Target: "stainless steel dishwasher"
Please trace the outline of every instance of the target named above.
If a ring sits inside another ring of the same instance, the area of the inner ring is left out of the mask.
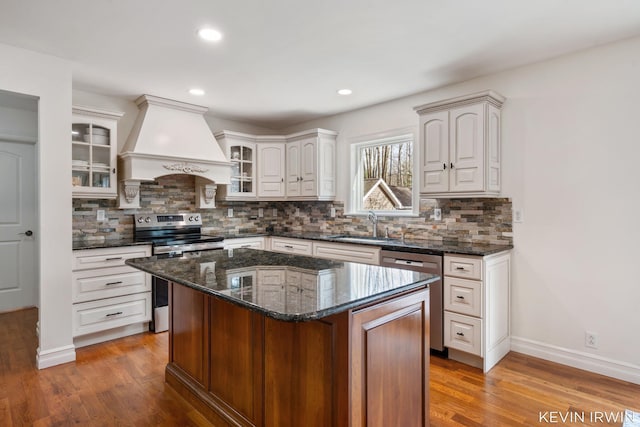
[[[398,251],[381,250],[381,265],[387,267],[392,267],[439,275],[441,279],[430,284],[430,345],[431,349],[441,352],[445,350],[443,339],[443,287],[442,283],[443,279],[443,259],[442,255],[428,254]]]

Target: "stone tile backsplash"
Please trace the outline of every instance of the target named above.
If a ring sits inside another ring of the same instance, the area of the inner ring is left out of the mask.
[[[391,237],[400,237],[403,233],[409,239],[453,240],[464,242],[503,244],[512,243],[512,209],[511,200],[507,198],[466,198],[462,199],[424,199],[420,201],[419,217],[389,217],[379,216],[378,235],[383,237],[387,226]],[[212,234],[234,234],[264,232],[267,226],[274,226],[276,231],[282,231],[366,235],[371,235],[372,226],[365,216],[344,216],[344,202],[225,202],[217,201],[217,209],[203,210],[203,231]],[[195,184],[193,175],[169,175],[148,183],[141,183],[141,209],[118,209],[116,200],[97,200],[73,199],[73,240],[95,240],[129,238],[133,237],[133,213],[163,213],[183,211],[195,212]],[[430,218],[435,207],[442,208],[442,221],[436,221]],[[97,209],[106,210],[106,221],[96,221]],[[330,216],[332,207],[336,209],[336,218]],[[233,209],[233,217],[228,217],[228,208]],[[263,209],[263,217],[258,217],[259,209]]]

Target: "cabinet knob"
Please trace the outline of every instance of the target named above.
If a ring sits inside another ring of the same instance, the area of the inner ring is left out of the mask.
[[[447,166],[446,163],[443,163],[443,170],[446,170]]]
[[[451,161],[450,166],[450,168],[453,169],[454,167],[453,163]]]

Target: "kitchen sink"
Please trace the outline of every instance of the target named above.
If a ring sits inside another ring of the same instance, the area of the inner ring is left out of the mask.
[[[332,236],[327,236],[330,238],[337,241],[345,242],[358,243],[381,244],[392,242],[395,241],[392,239],[375,237],[359,236],[337,235]]]

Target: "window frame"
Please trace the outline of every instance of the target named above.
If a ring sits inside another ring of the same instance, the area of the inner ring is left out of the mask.
[[[413,127],[407,127],[358,137],[350,139],[350,173],[351,183],[350,187],[349,210],[345,215],[356,216],[366,216],[370,210],[363,209],[362,199],[364,195],[362,172],[362,148],[404,142],[409,139],[411,140],[413,161],[412,168],[413,183],[412,190],[412,210],[399,210],[395,211],[387,210],[373,210],[377,215],[383,217],[419,217],[419,185],[417,185],[418,173],[419,145],[417,139],[417,130]]]

